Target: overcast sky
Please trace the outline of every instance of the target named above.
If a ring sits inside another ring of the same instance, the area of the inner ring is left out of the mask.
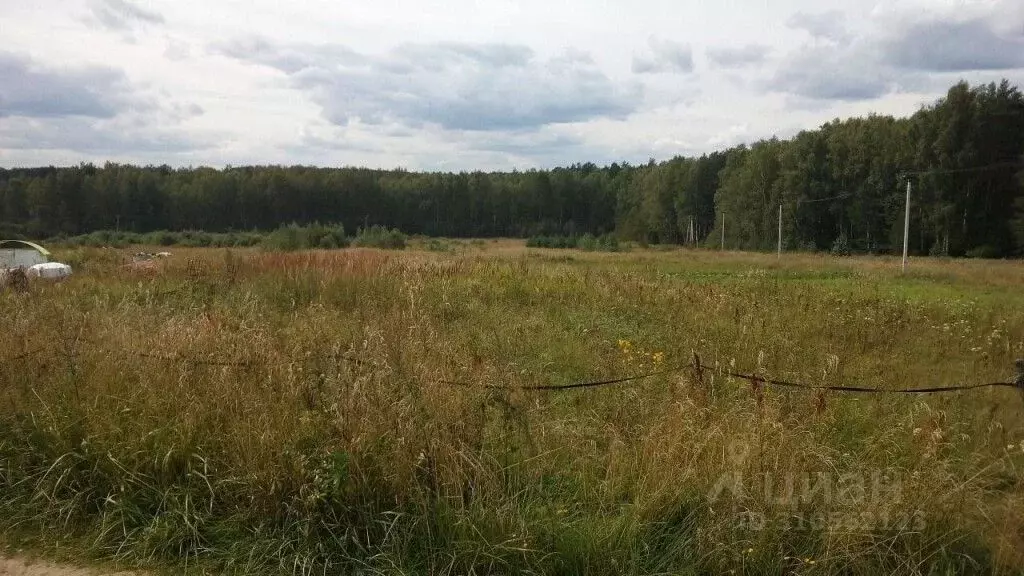
[[[986,82],[1005,78],[1024,86],[1024,0],[569,0],[35,0],[1,0],[0,19],[0,167],[112,161],[176,165],[309,164],[448,170],[548,167],[578,162],[642,161],[703,153],[775,135],[784,138],[832,119],[876,113],[908,115],[938,97],[955,81]]]

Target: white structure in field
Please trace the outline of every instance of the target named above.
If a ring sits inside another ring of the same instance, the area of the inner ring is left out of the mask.
[[[35,265],[49,262],[50,252],[41,246],[32,242],[17,240],[2,240],[0,243],[0,269],[19,268],[17,267],[29,268]]]
[[[53,262],[47,262],[34,265],[28,268],[27,273],[28,277],[36,278],[53,279],[57,280],[65,278],[71,275],[72,271],[71,267],[65,264]]]

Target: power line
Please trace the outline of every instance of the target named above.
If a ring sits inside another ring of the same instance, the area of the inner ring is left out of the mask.
[[[904,177],[915,175],[942,174],[947,174],[971,172],[984,171],[994,169],[1010,167],[1024,166],[1024,162],[1020,161],[1009,161],[982,166],[954,169],[913,171],[901,172],[901,176]]]
[[[1024,167],[1024,161],[1008,161],[982,166],[954,169],[936,170],[904,171],[899,173],[900,178],[914,175],[945,174],[973,172],[1019,166]],[[848,198],[855,196],[853,193],[844,193],[839,195],[823,198],[805,200],[801,198],[797,200],[797,204],[810,204]]]
[[[842,199],[854,196],[852,193],[845,193],[840,195],[824,198],[807,200],[801,199],[803,198],[797,200],[797,204],[806,204],[822,202],[839,199]]]

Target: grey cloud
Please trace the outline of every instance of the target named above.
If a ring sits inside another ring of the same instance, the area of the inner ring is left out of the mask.
[[[531,133],[501,132],[481,133],[456,133],[452,135],[457,146],[470,154],[490,155],[507,161],[511,158],[517,159],[521,165],[547,167],[568,165],[577,162],[600,161],[607,155],[606,151],[586,144],[584,140],[577,136],[545,130]]]
[[[590,53],[579,49],[571,48],[566,48],[561,54],[554,57],[553,60],[557,62],[574,63],[589,65],[595,64],[595,61]]]
[[[131,106],[145,108],[151,105],[135,96],[123,72],[107,67],[91,66],[73,70],[53,70],[40,67],[26,57],[10,53],[0,52],[0,78],[4,79],[0,86],[0,116],[51,117],[82,116],[98,118],[109,118],[115,116],[122,108]]]
[[[212,142],[184,135],[178,132],[130,122],[98,120],[89,118],[74,117],[62,119],[58,122],[28,118],[15,118],[0,125],[0,149],[37,150],[72,150],[77,152],[99,154],[165,153],[181,153],[210,147]]]
[[[550,129],[526,131],[494,131],[490,132],[453,130],[440,131],[428,130],[418,133],[392,126],[381,127],[370,132],[359,128],[313,125],[304,130],[298,142],[284,148],[290,153],[319,158],[324,162],[331,162],[331,154],[386,154],[413,159],[414,164],[422,169],[471,170],[485,169],[489,166],[508,168],[511,159],[525,166],[559,166],[602,158],[606,151],[588,146],[583,139],[575,135],[562,134]]]
[[[639,89],[623,89],[598,70],[585,54],[572,52],[543,61],[525,46],[498,44],[470,44],[450,42],[431,44],[405,44],[381,56],[362,55],[342,46],[275,45],[265,40],[247,40],[213,48],[222,54],[285,72],[292,85],[307,92],[322,108],[325,119],[342,126],[355,119],[369,125],[396,122],[413,128],[432,123],[449,130],[485,131],[531,129],[546,125],[588,120],[599,117],[623,118],[633,112],[640,101]]]
[[[412,131],[400,125],[378,126],[370,132],[360,127],[339,126],[328,123],[313,123],[301,128],[299,142],[288,147],[294,151],[313,150],[355,151],[377,153],[392,151],[397,147],[405,145],[410,141],[406,139],[416,134]]]
[[[466,63],[473,63],[483,66],[497,68],[526,66],[535,55],[529,47],[519,45],[497,44],[470,44],[451,42],[443,42],[434,44],[406,44],[398,47],[391,54],[397,60],[403,60],[413,67],[417,66],[434,71],[442,70],[450,66]]]
[[[581,147],[584,143],[582,139],[572,136],[559,134],[545,135],[489,134],[482,138],[473,139],[472,144],[473,150],[480,150],[505,153],[523,157],[547,157],[563,154],[570,150]]]
[[[820,47],[816,49],[807,48],[795,55],[790,55],[767,84],[770,89],[813,100],[830,100],[851,101],[873,99],[889,93],[895,88],[894,83],[895,78],[891,71],[880,65],[875,57],[867,47],[858,46],[852,48]]]
[[[897,91],[933,91],[939,77],[935,74],[1001,70],[1008,71],[1024,68],[1024,39],[997,34],[995,26],[1001,14],[993,7],[987,18],[960,19],[955,13],[922,21],[913,14],[877,21],[854,40],[842,36],[826,24],[841,21],[840,17],[826,18],[822,15],[812,18],[805,15],[795,19],[815,35],[830,38],[846,38],[846,41],[815,43],[787,55],[768,83],[768,89],[809,101],[850,101],[875,99]],[[949,85],[945,79],[937,84]]]
[[[105,28],[112,31],[123,32],[129,31],[138,25],[149,24],[159,25],[164,23],[164,17],[156,12],[142,8],[126,0],[94,0],[91,4],[91,13],[96,22]]]
[[[647,56],[634,56],[632,62],[632,71],[637,74],[660,73],[670,72],[687,74],[693,72],[694,66],[692,48],[688,45],[671,41],[651,38],[649,42],[651,54]]]
[[[710,61],[720,67],[725,68],[732,68],[748,66],[763,63],[771,51],[770,47],[764,45],[754,44],[750,44],[745,46],[730,48],[726,47],[722,48],[709,48],[707,51],[707,56]]]
[[[937,72],[957,72],[991,70],[1006,70],[1024,67],[1024,37],[1008,38],[997,35],[989,21],[982,19],[965,21],[951,21],[935,20],[914,23],[883,44],[886,62],[899,68]]]
[[[606,164],[627,159],[621,155],[621,151],[610,150],[602,146],[588,143],[586,138],[581,135],[557,128],[548,128],[532,132],[450,133],[451,140],[467,152],[467,156],[474,154],[492,157],[507,166],[510,161],[516,166],[533,167],[545,167],[566,166],[576,163],[593,162],[599,164]],[[638,161],[651,157],[646,151],[642,154],[630,154],[628,160]]]
[[[99,66],[57,70],[43,67],[22,55],[0,52],[0,112],[0,149],[23,150],[70,150],[87,153],[179,152],[205,147],[204,141],[180,133],[172,126],[203,113],[202,108],[194,103],[178,103],[162,97],[160,102],[139,92],[120,70]]]
[[[188,43],[171,37],[166,37],[166,47],[163,53],[164,57],[173,61],[179,61],[187,59],[191,57],[191,48]]]
[[[787,21],[787,25],[792,28],[803,30],[815,38],[831,40],[837,42],[843,42],[849,39],[849,33],[846,27],[844,14],[838,10],[833,10],[817,13],[797,12]]]
[[[324,45],[296,44],[288,46],[279,45],[263,37],[257,36],[211,45],[212,52],[218,54],[276,69],[287,74],[293,74],[310,68],[323,69],[334,69],[340,66],[349,66],[363,63],[367,59],[350,49],[340,45]]]
[[[299,145],[287,146],[290,151],[303,152],[310,149],[317,150],[354,151],[377,153],[385,152],[387,149],[384,145],[363,141],[353,141],[342,139],[336,139],[326,138],[310,134],[303,134]]]
[[[205,114],[205,110],[199,105],[195,103],[184,104],[178,103],[171,103],[166,106],[162,112],[166,119],[175,123],[179,123]]]

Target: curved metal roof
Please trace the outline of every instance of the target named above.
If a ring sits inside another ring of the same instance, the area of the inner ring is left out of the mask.
[[[12,249],[21,247],[23,248],[27,247],[35,250],[48,257],[51,253],[43,247],[33,242],[20,240],[0,240],[0,248],[5,248]]]

